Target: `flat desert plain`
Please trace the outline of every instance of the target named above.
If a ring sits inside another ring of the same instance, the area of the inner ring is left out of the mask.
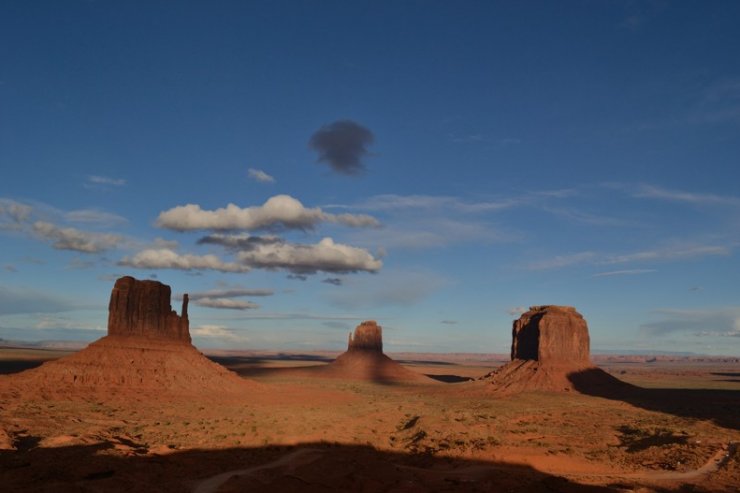
[[[54,492],[132,492],[356,491],[377,492],[468,491],[545,492],[735,492],[740,482],[740,362],[731,358],[679,358],[593,357],[598,366],[636,388],[618,393],[586,387],[580,391],[503,394],[492,391],[490,383],[476,379],[509,360],[503,355],[389,354],[409,370],[432,378],[409,384],[329,376],[315,370],[331,361],[338,353],[212,352],[209,357],[252,383],[241,393],[158,392],[150,389],[83,392],[42,390],[23,383],[19,372],[70,352],[4,348],[0,352],[0,427],[0,490]]]

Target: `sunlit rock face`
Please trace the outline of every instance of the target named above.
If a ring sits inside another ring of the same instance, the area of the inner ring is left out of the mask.
[[[382,332],[382,328],[374,321],[365,321],[356,327],[354,334],[350,333],[348,345],[348,351],[367,351],[383,353]]]
[[[590,340],[586,321],[573,307],[567,306],[546,305],[542,306],[533,306],[517,320],[513,322],[511,360],[536,360],[542,365],[548,364],[581,366],[590,364]]]

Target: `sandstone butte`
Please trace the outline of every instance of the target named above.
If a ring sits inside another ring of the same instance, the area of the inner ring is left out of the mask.
[[[118,279],[113,287],[109,305],[108,334],[76,353],[14,376],[14,380],[19,384],[40,389],[49,394],[61,393],[67,395],[101,393],[111,397],[129,395],[142,391],[153,391],[159,393],[194,393],[211,392],[220,394],[239,393],[257,385],[208,359],[191,344],[187,311],[188,296],[183,297],[182,311],[179,316],[170,305],[171,288],[158,281],[136,279],[127,276]]]
[[[371,381],[379,383],[402,383],[406,382],[429,383],[439,383],[424,375],[406,368],[383,353],[382,328],[373,320],[362,322],[349,336],[348,347],[347,351],[338,356],[335,361],[325,366],[317,368],[309,373],[319,376]]]
[[[494,391],[510,393],[531,390],[566,391],[578,390],[591,391],[596,387],[603,391],[614,390],[628,386],[592,364],[590,358],[590,339],[586,319],[571,306],[544,305],[533,306],[518,319],[513,322],[511,354],[512,361],[481,378],[490,382]]]

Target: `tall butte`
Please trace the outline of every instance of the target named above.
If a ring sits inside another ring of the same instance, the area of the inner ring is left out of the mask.
[[[572,306],[543,305],[533,306],[518,319],[513,322],[511,353],[511,361],[481,378],[490,382],[494,391],[509,392],[517,392],[529,390],[566,391],[583,390],[590,385],[614,387],[625,384],[593,365],[590,359],[590,339],[586,320]],[[586,385],[575,385],[574,377],[580,378],[579,383],[583,380],[583,374],[588,376]]]
[[[181,315],[177,314],[170,305],[171,287],[157,281],[136,279],[127,276],[118,279],[113,288],[109,302],[108,335],[99,339],[77,353],[45,364],[38,368],[16,375],[20,379],[28,379],[28,382],[51,393],[102,392],[107,396],[132,396],[131,391],[153,390],[159,394],[174,392],[188,394],[207,392],[224,393],[239,392],[255,385],[205,357],[191,343],[187,310],[189,297],[184,294]]]
[[[191,343],[187,310],[188,306],[188,295],[184,294],[181,315],[177,315],[170,305],[171,293],[170,286],[157,281],[147,280],[137,280],[128,275],[117,280],[112,290],[109,304],[108,331],[108,336],[135,337],[141,337]]]

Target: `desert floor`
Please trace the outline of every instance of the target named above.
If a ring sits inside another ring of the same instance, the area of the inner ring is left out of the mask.
[[[596,360],[605,371],[642,389],[616,396],[589,388],[590,395],[576,392],[497,395],[485,381],[471,381],[506,361],[503,356],[390,354],[410,369],[436,378],[427,384],[393,384],[307,376],[295,368],[326,364],[335,354],[215,353],[210,358],[255,382],[244,395],[222,396],[143,391],[47,393],[17,385],[13,374],[68,353],[38,350],[0,349],[0,403],[0,491],[163,492],[322,491],[412,492],[445,491],[578,492],[584,491],[687,492],[733,492],[740,481],[740,374],[738,360],[674,361],[647,362],[616,358]]]

